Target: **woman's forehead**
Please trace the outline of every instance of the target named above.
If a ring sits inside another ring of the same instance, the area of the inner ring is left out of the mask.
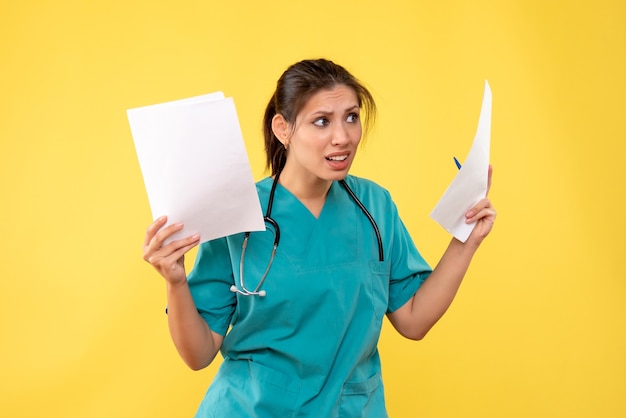
[[[311,95],[305,102],[300,113],[315,111],[315,109],[328,109],[329,111],[346,110],[351,109],[355,107],[359,108],[359,101],[356,93],[352,87],[341,84],[328,89],[322,89]]]

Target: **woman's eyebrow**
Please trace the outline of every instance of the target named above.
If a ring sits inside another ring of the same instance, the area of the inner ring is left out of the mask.
[[[335,113],[334,110],[324,109],[318,109],[311,113],[312,117],[314,115],[329,115]],[[360,109],[360,107],[356,104],[346,108],[343,113],[346,113],[351,111]]]

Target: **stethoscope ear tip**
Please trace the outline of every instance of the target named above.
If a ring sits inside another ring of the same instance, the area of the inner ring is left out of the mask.
[[[258,293],[259,296],[261,297],[265,297],[266,295],[266,291],[264,290],[260,290]]]
[[[234,293],[237,293],[238,291],[237,287],[234,285],[233,284],[230,288],[230,291]]]

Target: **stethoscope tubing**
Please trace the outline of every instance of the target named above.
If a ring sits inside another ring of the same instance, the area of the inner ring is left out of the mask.
[[[379,256],[379,261],[382,262],[384,261],[384,252],[381,235],[378,227],[373,217],[354,193],[344,180],[340,180],[340,184],[344,187],[353,200],[359,207],[366,216],[371,224],[374,230],[377,240]]]
[[[245,285],[244,274],[244,259],[250,232],[245,232],[242,248],[242,252],[240,262],[240,290],[236,285],[232,285],[230,289],[232,292],[240,294],[244,296],[266,296],[265,290],[259,290],[267,277],[275,256],[280,240],[280,229],[278,224],[271,216],[271,212],[273,205],[275,190],[278,183],[280,172],[275,175],[268,200],[268,204],[264,218],[264,222],[270,224],[275,232],[273,247],[268,265],[260,281],[254,290],[247,289]],[[377,240],[380,263],[384,261],[384,253],[381,235],[378,227],[373,217],[344,180],[339,180],[340,183],[348,193],[351,198],[357,205],[365,215],[373,227]]]

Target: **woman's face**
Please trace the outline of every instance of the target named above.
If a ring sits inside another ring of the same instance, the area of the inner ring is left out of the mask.
[[[357,96],[353,89],[344,85],[339,85],[328,90],[322,90],[311,96],[297,116],[295,122],[295,127],[288,138],[288,147],[286,163],[283,172],[291,177],[296,176],[307,182],[328,181],[343,179],[347,175],[355,156],[362,133],[362,128],[360,118],[360,110]]]

